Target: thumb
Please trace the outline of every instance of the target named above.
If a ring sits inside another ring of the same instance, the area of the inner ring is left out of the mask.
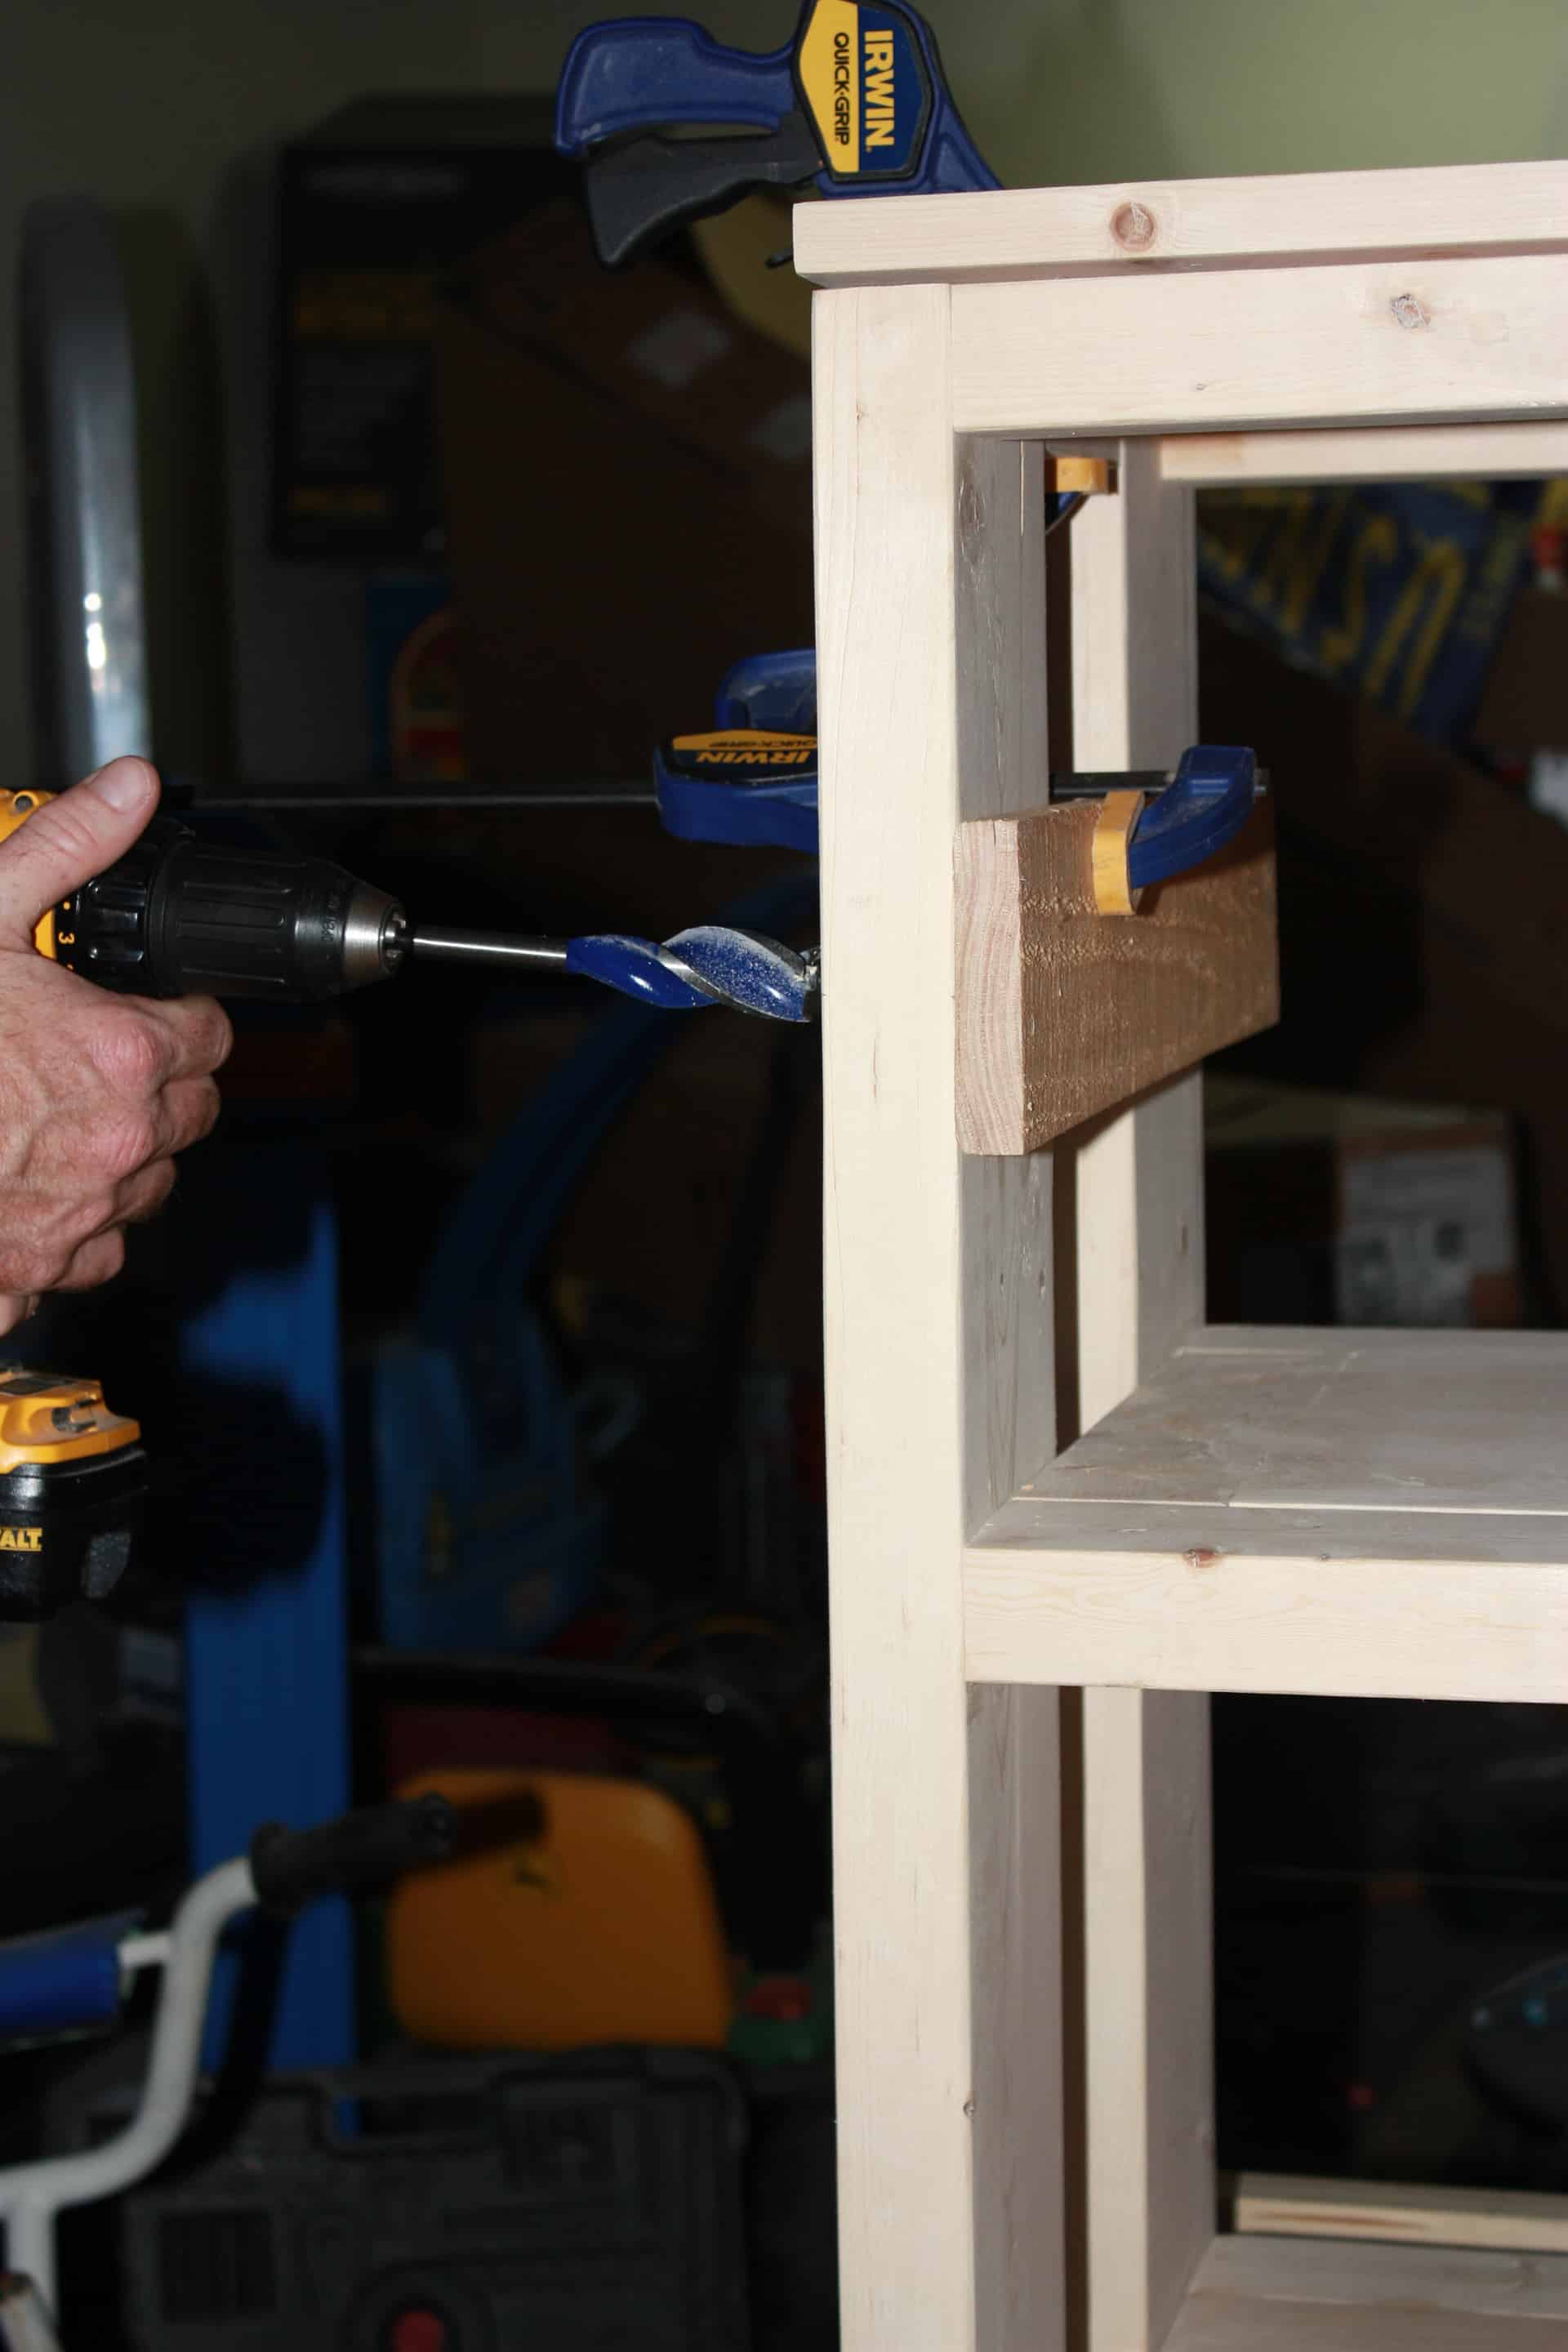
[[[157,806],[160,788],[156,771],[145,760],[121,756],[28,816],[0,846],[0,946],[32,946],[35,925],[50,908],[122,856],[140,835]]]

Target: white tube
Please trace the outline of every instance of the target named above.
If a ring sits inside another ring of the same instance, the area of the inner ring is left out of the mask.
[[[155,2019],[149,2065],[136,2115],[123,2131],[89,2151],[0,2170],[0,2218],[5,2224],[7,2266],[30,2277],[47,2310],[55,2311],[54,2220],[58,2211],[114,2193],[147,2175],[171,2148],[187,2121],[199,2061],[201,2042],[216,1945],[226,1925],[258,1900],[249,1862],[242,1857],[224,1864],[196,1882],[179,1905],[169,1933],[169,1951]]]
[[[168,1931],[138,1933],[123,1939],[118,1948],[118,1961],[123,1977],[128,1977],[151,1967],[167,1965],[173,1938]]]

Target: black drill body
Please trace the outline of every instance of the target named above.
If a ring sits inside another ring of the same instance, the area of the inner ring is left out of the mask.
[[[397,972],[406,957],[408,927],[398,903],[328,859],[237,849],[206,844],[176,820],[158,816],[122,859],[72,894],[55,912],[55,952],[61,964],[110,990],[160,999],[195,993],[287,1003],[321,1002]]]

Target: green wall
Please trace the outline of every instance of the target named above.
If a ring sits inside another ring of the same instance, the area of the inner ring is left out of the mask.
[[[269,150],[345,99],[375,89],[548,87],[572,32],[601,12],[590,0],[9,0],[0,130],[0,280],[7,280],[21,207],[35,194],[87,191],[118,208],[124,235],[142,371],[144,469],[153,592],[162,619],[154,677],[165,742],[177,760],[205,766],[223,758],[228,603],[245,631],[280,596],[318,596],[323,645],[338,625],[352,653],[352,585],[281,581],[268,565],[237,466],[256,467],[259,397],[234,405],[258,368],[253,329],[266,256],[240,258],[224,223],[237,182],[265,173]],[[1012,184],[1526,158],[1568,152],[1568,0],[927,0],[954,86],[978,142]],[[25,753],[19,477],[9,283],[0,281],[0,717],[18,767]],[[796,0],[672,0],[723,39],[763,48],[785,37]],[[230,465],[222,465],[218,350],[228,362]]]
[[[951,73],[975,131],[1002,177],[1013,184],[1253,173],[1534,158],[1568,152],[1568,8],[1562,0],[1011,0],[1000,7],[963,7],[955,0],[929,0]]]

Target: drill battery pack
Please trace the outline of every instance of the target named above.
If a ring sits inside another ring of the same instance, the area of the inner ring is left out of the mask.
[[[746,2118],[742,2093],[722,2061],[700,2053],[627,2049],[546,2059],[512,2053],[463,2061],[425,2060],[271,2079],[218,2152],[173,2164],[124,2200],[125,2307],[141,2352],[203,2352],[221,2339],[263,2352],[498,2352],[514,2344],[535,2352],[745,2352],[749,2338],[742,2169]]]
[[[0,1620],[29,1622],[47,1616],[78,1597],[100,1601],[116,1585],[128,1564],[141,1527],[148,1465],[138,1423],[110,1412],[97,1381],[0,1366]]]

